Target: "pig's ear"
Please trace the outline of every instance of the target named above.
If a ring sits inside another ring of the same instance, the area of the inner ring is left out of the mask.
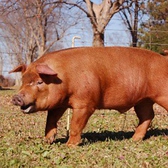
[[[47,65],[43,64],[38,64],[40,65],[36,65],[37,74],[38,73],[44,75],[56,75],[58,74]]]
[[[24,73],[27,67],[25,64],[21,64],[23,65],[20,65],[14,68],[13,70],[9,71],[9,73],[17,72],[21,72]]]

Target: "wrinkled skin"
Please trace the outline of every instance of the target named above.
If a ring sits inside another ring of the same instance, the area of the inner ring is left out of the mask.
[[[154,116],[153,105],[155,102],[168,110],[168,60],[153,52],[136,48],[116,47],[94,48],[92,47],[84,48],[69,49],[51,53],[45,55],[28,66],[20,65],[10,72],[22,72],[22,85],[18,94],[13,96],[13,104],[20,106],[22,111],[25,113],[35,112],[41,110],[47,110],[48,112],[45,133],[46,140],[50,143],[54,141],[57,130],[57,123],[67,108],[72,108],[73,112],[71,122],[70,135],[67,144],[69,146],[75,146],[79,144],[81,140],[81,134],[90,116],[94,113],[95,109],[115,109],[123,113],[133,107],[139,119],[139,123],[133,136],[134,141],[143,139]]]

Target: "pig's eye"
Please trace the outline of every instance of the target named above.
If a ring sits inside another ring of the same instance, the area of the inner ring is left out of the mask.
[[[37,85],[41,85],[43,82],[44,81],[37,81]]]

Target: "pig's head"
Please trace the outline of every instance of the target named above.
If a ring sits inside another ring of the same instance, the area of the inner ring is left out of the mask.
[[[26,67],[26,65],[21,65],[10,71],[10,73],[17,72],[22,72],[22,85],[20,89],[19,90],[18,94],[14,95],[12,101],[14,105],[20,106],[22,111],[25,113],[29,113],[38,111],[43,110],[47,110],[49,107],[48,98],[49,100],[49,85],[55,83],[61,83],[58,80],[57,74],[47,65],[43,64],[33,64],[35,65]]]

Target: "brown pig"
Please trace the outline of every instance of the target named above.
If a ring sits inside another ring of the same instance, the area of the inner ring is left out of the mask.
[[[67,144],[69,146],[79,145],[81,138],[81,134],[83,129],[88,121],[89,117],[94,113],[95,109],[115,109],[121,112],[125,112],[133,106],[139,119],[139,123],[133,136],[133,140],[139,140],[143,139],[151,122],[154,117],[153,105],[155,102],[168,110],[168,61],[159,54],[147,50],[128,47],[85,47],[81,48],[67,49],[47,54],[43,56],[28,66],[20,65],[10,72],[22,72],[22,85],[18,94],[14,95],[12,100],[14,105],[18,105],[24,113],[29,113],[47,109],[48,113],[45,132],[45,137],[49,143],[53,143],[57,130],[57,122],[68,108],[72,108],[73,112],[71,122],[70,135]]]

